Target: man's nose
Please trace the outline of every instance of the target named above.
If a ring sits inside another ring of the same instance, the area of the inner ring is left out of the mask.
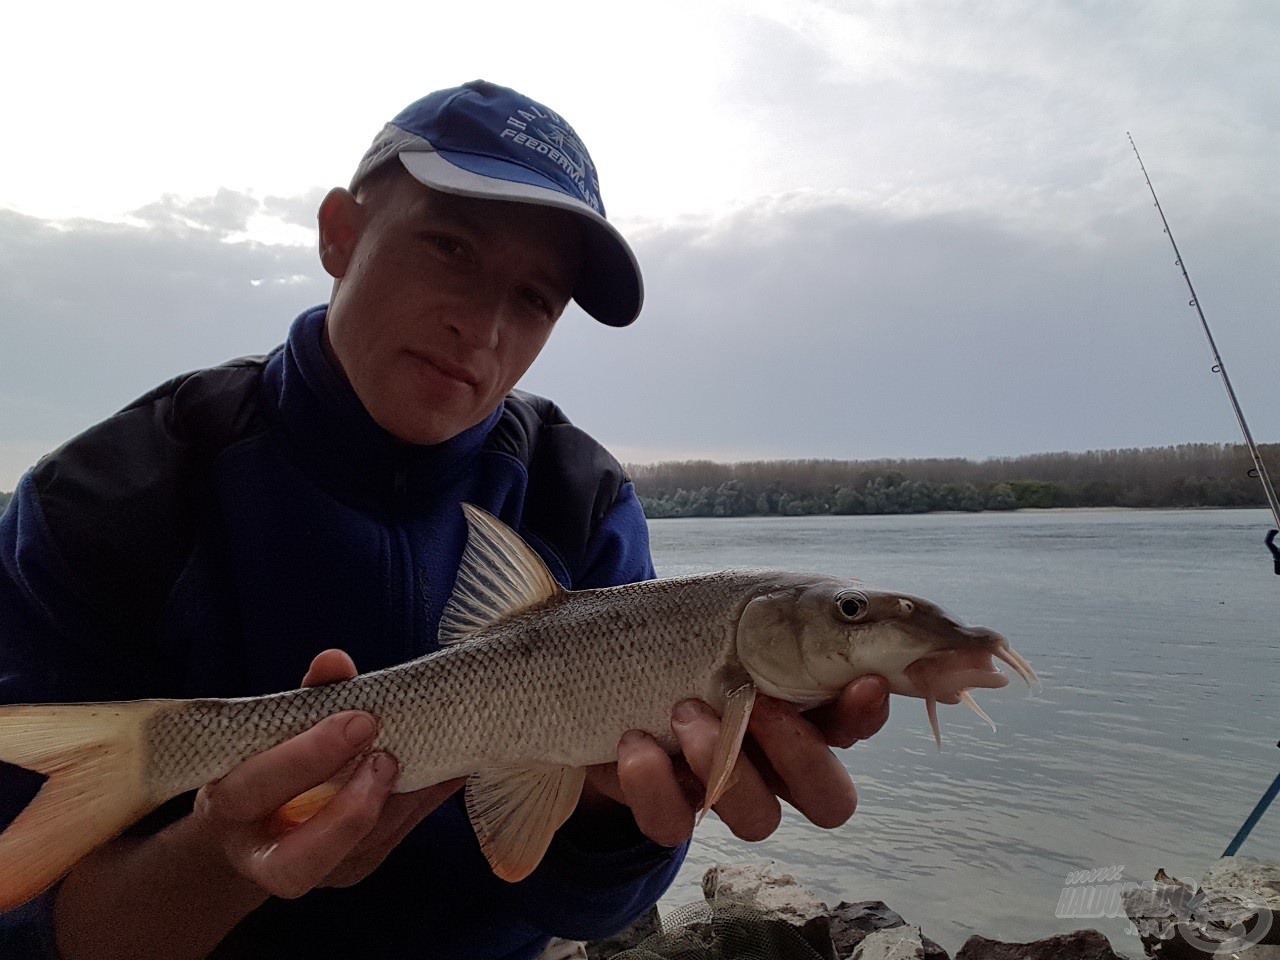
[[[450,314],[449,326],[466,345],[473,349],[491,349],[496,347],[502,322],[503,307],[499,298],[484,296],[468,297],[456,304]]]

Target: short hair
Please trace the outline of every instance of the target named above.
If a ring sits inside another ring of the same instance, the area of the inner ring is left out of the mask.
[[[361,180],[354,192],[357,200],[363,203],[370,199],[377,199],[384,195],[394,179],[400,176],[410,176],[399,162],[382,164]]]

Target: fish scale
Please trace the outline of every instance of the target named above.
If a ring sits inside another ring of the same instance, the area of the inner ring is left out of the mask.
[[[777,584],[777,573],[724,572],[701,577],[649,582],[566,594],[543,609],[509,618],[461,643],[405,664],[336,684],[252,698],[174,702],[155,713],[147,729],[151,765],[148,776],[156,793],[184,792],[220,777],[246,759],[299,734],[327,716],[346,710],[364,710],[379,719],[379,732],[371,749],[389,751],[402,765],[397,790],[408,791],[472,772],[478,764],[560,763],[585,766],[612,760],[621,735],[640,728],[670,743],[669,712],[672,704],[687,698],[719,699],[712,682],[717,669],[733,659],[733,612],[740,599]]]
[[[240,700],[190,701],[157,714],[150,734],[154,781],[171,789],[192,789],[341,710],[364,710],[381,719],[381,730],[372,748],[393,753],[403,766],[400,790],[411,790],[472,771],[477,763],[559,762],[586,765],[611,760],[619,737],[629,729],[641,729],[669,741],[669,706],[690,696],[710,701],[721,698],[712,681],[717,670],[734,662],[734,614],[749,597],[808,581],[774,572],[728,572],[566,594],[545,609],[516,616],[470,638],[465,644],[340,684]]]

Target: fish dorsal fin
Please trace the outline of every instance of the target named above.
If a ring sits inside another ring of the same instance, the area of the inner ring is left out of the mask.
[[[529,768],[499,767],[481,769],[469,778],[465,791],[466,809],[484,854],[495,874],[504,880],[516,882],[528,876],[541,861],[556,831],[572,813],[578,802],[585,777],[585,768],[556,765],[543,765]]]
[[[468,540],[460,562],[454,590],[441,619],[438,640],[442,646],[458,643],[477,631],[497,621],[562,593],[563,589],[550,572],[541,558],[508,526],[484,510],[464,502],[461,506],[469,525]]]

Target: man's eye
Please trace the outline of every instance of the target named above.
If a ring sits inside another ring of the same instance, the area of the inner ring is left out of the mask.
[[[549,315],[553,314],[553,311],[549,301],[539,292],[530,288],[526,288],[523,295],[526,302],[540,312]]]
[[[464,249],[463,245],[458,241],[448,236],[436,235],[427,235],[424,239],[443,253],[450,256],[460,254]]]

